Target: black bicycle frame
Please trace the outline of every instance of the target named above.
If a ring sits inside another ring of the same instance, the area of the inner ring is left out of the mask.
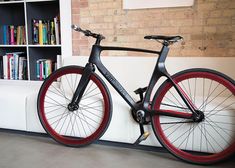
[[[163,45],[163,46],[160,52],[158,51],[134,48],[121,47],[103,46],[98,45],[100,44],[95,44],[92,48],[88,63],[86,66],[81,79],[76,90],[73,98],[72,103],[79,104],[82,95],[89,81],[89,77],[94,70],[94,64],[100,72],[115,89],[121,96],[129,105],[132,109],[137,110],[141,109],[147,112],[151,115],[157,115],[155,114],[184,118],[192,118],[192,115],[187,115],[183,116],[179,114],[169,112],[167,113],[161,111],[157,111],[149,109],[150,100],[150,96],[153,89],[158,80],[164,75],[173,85],[185,103],[188,107],[193,113],[193,114],[197,114],[193,105],[189,100],[182,90],[173,80],[167,71],[165,67],[165,61],[169,50],[168,46]],[[158,59],[151,78],[145,95],[141,105],[137,104],[124,88],[106,68],[102,63],[100,57],[102,51],[106,50],[123,51],[141,52],[155,54],[159,55]]]

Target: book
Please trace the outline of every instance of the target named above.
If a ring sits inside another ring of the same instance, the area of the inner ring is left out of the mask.
[[[43,24],[43,44],[48,44],[47,35],[47,25],[45,24]]]
[[[3,58],[3,79],[8,79],[8,60],[7,55],[4,55]]]
[[[10,27],[10,45],[15,45],[15,38],[14,27],[12,24]]]
[[[24,67],[23,69],[24,65],[24,62],[28,63],[25,61],[27,61],[25,57],[19,57],[19,64],[18,77],[19,80],[23,80],[24,78],[23,79],[23,75]]]
[[[55,37],[56,45],[59,45],[60,43],[60,29],[59,31],[60,27],[59,17],[58,16],[54,18],[55,33]]]
[[[51,34],[50,38],[51,40],[51,44],[54,45],[56,44],[55,33],[55,26],[53,20],[51,23],[51,32],[50,30]]]
[[[43,45],[43,25],[42,20],[39,20],[39,44],[42,45]]]
[[[21,41],[21,27],[19,25],[17,28],[17,37],[16,44],[19,45],[20,45]]]
[[[3,26],[0,26],[0,44],[3,44],[4,43],[3,36]]]
[[[47,36],[48,44],[51,44],[51,29],[50,20],[48,20],[46,21],[47,31]]]
[[[34,19],[32,20],[33,28],[33,44],[34,44],[38,45],[39,43],[39,21]]]
[[[57,55],[56,68],[54,69],[58,69],[62,67],[62,59],[61,55]]]
[[[3,65],[3,56],[0,56],[0,79],[3,79],[4,78]]]
[[[18,78],[19,80],[19,55],[17,53],[13,53],[13,59],[14,57],[13,62],[13,79],[17,80]]]
[[[3,25],[3,43],[4,45],[8,45],[9,43],[8,38],[9,40],[9,33],[8,35],[9,30],[8,32],[8,26],[7,25]]]

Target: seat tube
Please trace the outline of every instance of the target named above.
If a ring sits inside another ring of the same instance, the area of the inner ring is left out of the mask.
[[[165,62],[169,49],[167,46],[163,45],[163,46],[159,55],[159,57],[158,59],[155,67],[151,78],[145,95],[144,100],[144,107],[147,108],[148,108],[151,94],[154,87],[158,80],[163,76],[168,76],[168,73],[165,67]]]

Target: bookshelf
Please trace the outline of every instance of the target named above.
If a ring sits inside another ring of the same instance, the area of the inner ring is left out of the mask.
[[[3,64],[2,57],[8,53],[23,53],[23,56],[19,57],[25,57],[27,61],[27,78],[22,80],[14,79],[3,79],[5,75],[1,75],[0,82],[9,83],[15,82],[16,80],[18,84],[21,81],[30,81],[28,82],[36,81],[40,81],[37,77],[37,60],[46,59],[53,61],[53,67],[57,60],[59,55],[61,55],[61,60],[68,56],[72,56],[72,51],[71,22],[71,1],[65,0],[14,0],[6,1],[0,0],[0,63]],[[51,21],[53,21],[56,16],[60,16],[59,22],[60,32],[59,30],[60,39],[60,43],[52,44],[45,43],[40,45],[41,44],[35,44],[34,40],[33,27],[34,27],[33,20]],[[16,30],[20,26],[24,26],[24,30],[25,34],[18,37],[23,38],[24,37],[25,42],[15,43],[11,43],[10,40],[11,33],[8,38],[7,43],[6,42],[6,37],[3,36],[4,26],[10,26],[8,25],[14,26]]]

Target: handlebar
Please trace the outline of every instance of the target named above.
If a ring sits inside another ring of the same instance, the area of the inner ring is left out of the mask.
[[[82,33],[86,36],[90,36],[94,38],[96,38],[96,44],[100,44],[100,41],[106,38],[103,36],[104,35],[94,33],[89,30],[84,30],[80,28],[80,27],[76,25],[73,25],[70,27],[76,31],[78,31]]]

